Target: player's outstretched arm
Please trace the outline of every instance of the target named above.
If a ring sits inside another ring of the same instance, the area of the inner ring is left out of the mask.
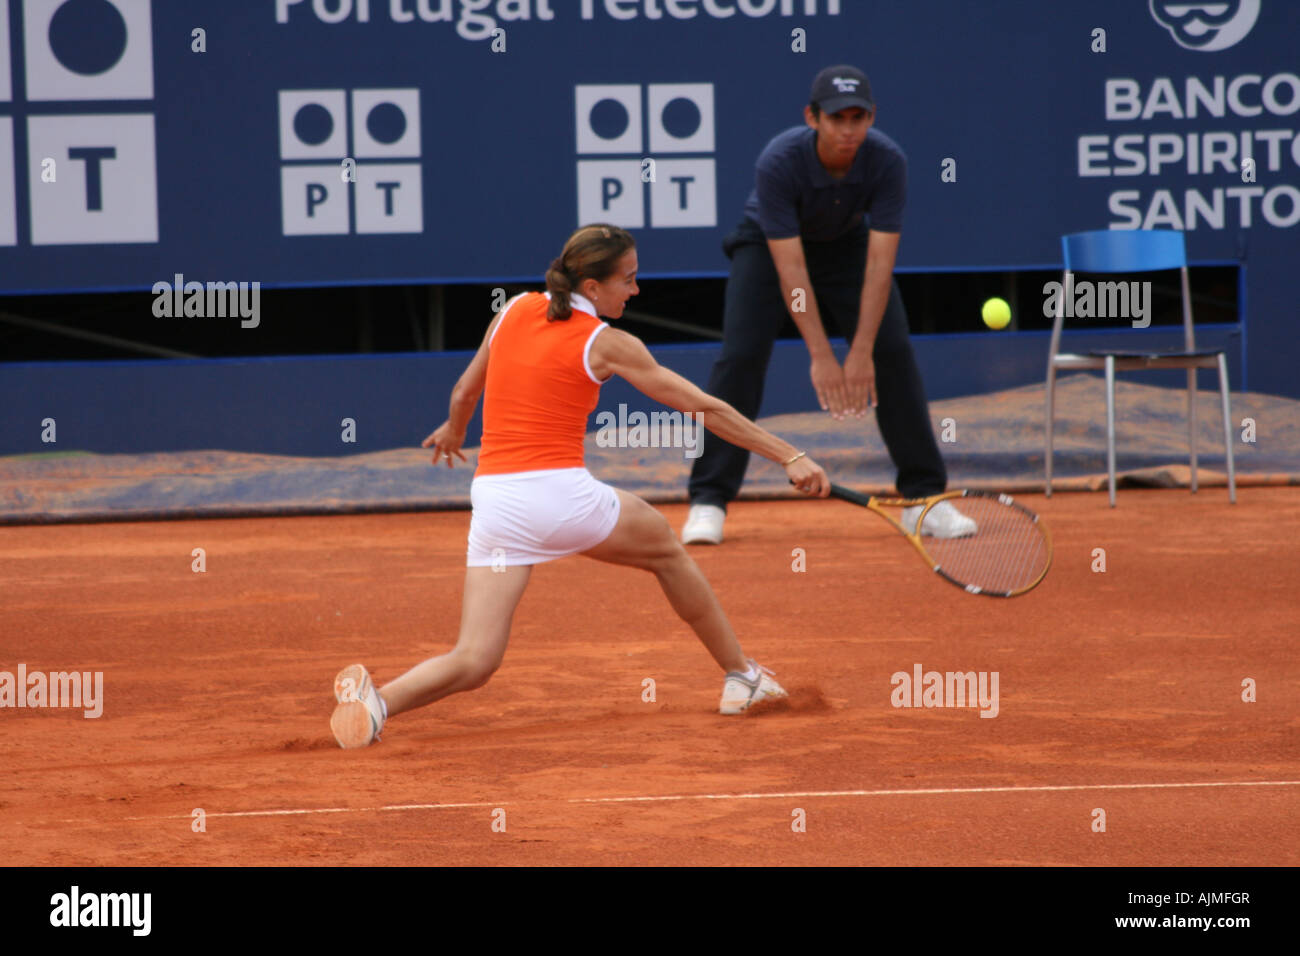
[[[705,426],[717,436],[784,466],[790,478],[800,490],[823,497],[829,494],[830,482],[822,468],[792,445],[743,416],[728,403],[705,392],[677,373],[658,364],[644,344],[637,337],[610,327],[597,336],[588,356],[593,374],[602,380],[612,374],[619,375],[651,399],[686,413],[700,415]]]
[[[453,455],[467,461],[460,449],[464,441],[466,429],[484,389],[489,353],[488,345],[493,331],[505,313],[504,309],[489,325],[479,349],[465,371],[452,389],[448,419],[423,440],[422,447],[434,449],[432,461],[435,465],[445,458],[448,468],[453,466]]]

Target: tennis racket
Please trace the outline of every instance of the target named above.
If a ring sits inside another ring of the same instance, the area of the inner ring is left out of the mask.
[[[1050,534],[1039,516],[1003,493],[964,490],[918,499],[879,498],[831,484],[831,496],[865,507],[884,518],[909,540],[932,570],[944,579],[970,593],[999,597],[1012,597],[1026,593],[1044,580],[1051,563],[1052,550]],[[937,503],[950,500],[963,515],[975,522],[975,532],[961,537],[943,538],[923,534],[926,519]],[[903,508],[922,507],[912,532],[905,526]]]

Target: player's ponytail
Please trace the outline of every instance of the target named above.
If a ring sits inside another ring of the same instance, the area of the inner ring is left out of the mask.
[[[564,320],[570,317],[571,312],[570,297],[572,290],[572,280],[564,268],[562,255],[552,261],[546,275],[546,287],[551,296],[548,311],[548,320]]]
[[[604,224],[583,226],[570,236],[560,256],[552,261],[546,275],[546,286],[551,295],[547,319],[554,321],[567,320],[572,312],[571,297],[582,280],[588,278],[601,282],[612,275],[620,259],[636,244],[630,233],[620,227]]]

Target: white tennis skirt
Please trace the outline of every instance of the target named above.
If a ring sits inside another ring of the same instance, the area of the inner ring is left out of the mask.
[[[531,565],[585,551],[604,541],[614,529],[620,513],[620,502],[615,489],[595,479],[585,467],[576,467],[474,477],[471,487],[472,514],[466,559],[468,567]]]

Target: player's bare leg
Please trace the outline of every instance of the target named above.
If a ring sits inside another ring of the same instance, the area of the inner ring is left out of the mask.
[[[485,684],[501,663],[507,644],[514,612],[526,588],[532,569],[531,564],[494,569],[490,567],[471,567],[466,569],[460,631],[456,646],[447,653],[424,661],[380,689],[390,718],[399,713],[426,705],[454,693],[474,689]]]
[[[727,672],[746,672],[749,667],[735,634],[711,587],[696,563],[686,551],[661,513],[637,496],[617,489],[621,505],[619,520],[611,534],[599,545],[582,554],[605,562],[642,568],[656,574],[663,591],[679,617],[693,629],[718,664]]]

